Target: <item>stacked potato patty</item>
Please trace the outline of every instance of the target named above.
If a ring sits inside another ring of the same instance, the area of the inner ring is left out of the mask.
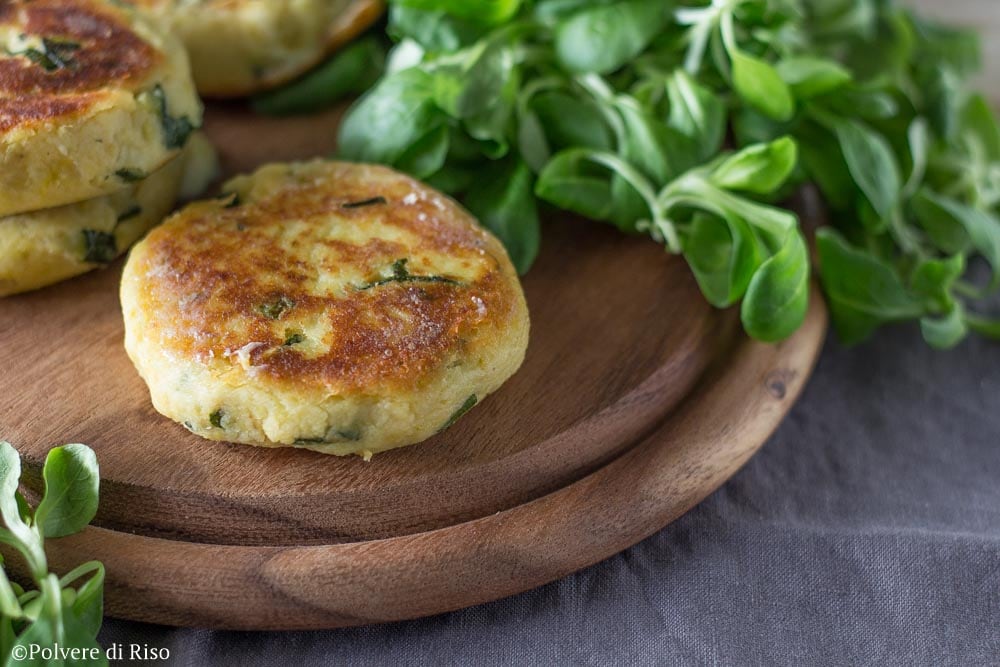
[[[185,43],[189,53],[198,90],[207,97],[240,97],[277,87],[299,76],[369,27],[383,13],[383,0],[188,0],[128,0],[147,10],[175,31]]]
[[[202,107],[191,78],[187,56],[181,42],[132,8],[98,0],[11,0],[0,3],[0,296],[41,287],[103,265],[115,259],[173,207],[192,159],[201,162],[212,155],[203,145],[188,151],[189,139],[201,123]]]
[[[530,326],[526,302],[515,271],[501,243],[452,200],[413,179],[383,167],[318,161],[262,167],[254,175],[235,178],[224,186],[225,197],[189,205],[156,229],[133,250],[125,267],[121,288],[126,350],[147,383],[156,409],[204,438],[269,447],[292,446],[336,455],[373,453],[418,442],[443,429],[509,378],[524,360]]]

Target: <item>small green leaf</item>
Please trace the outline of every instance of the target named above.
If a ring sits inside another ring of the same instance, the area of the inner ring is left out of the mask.
[[[602,115],[592,102],[580,99],[559,91],[545,91],[535,96],[531,103],[531,107],[538,116],[551,147],[556,151],[572,147],[588,148],[596,150],[610,150],[613,145],[612,135]]]
[[[1000,320],[994,319],[971,313],[964,313],[965,321],[969,329],[980,335],[993,340],[1000,340]]]
[[[20,618],[23,612],[17,598],[17,595],[11,584],[3,567],[0,567],[0,613],[4,617]]]
[[[628,180],[619,174],[614,174],[611,178],[611,193],[610,212],[607,221],[611,222],[620,230],[626,233],[633,234],[639,232],[638,225],[639,221],[647,220],[651,217],[650,208],[642,196]]]
[[[809,257],[805,242],[800,232],[796,230],[787,235],[785,242],[775,255],[764,262],[753,275],[741,306],[741,318],[746,332],[755,339],[766,342],[776,342],[787,338],[803,324],[808,309],[809,287]]]
[[[911,164],[910,174],[903,188],[902,195],[904,200],[912,196],[925,178],[928,163],[931,144],[931,139],[929,129],[925,119],[918,117],[911,122],[907,129],[907,144],[910,152]]]
[[[19,480],[21,472],[20,458],[17,452],[9,442],[0,442],[0,512],[6,525],[21,523],[21,510],[17,500]]]
[[[801,125],[796,133],[802,165],[809,178],[814,181],[819,188],[827,204],[832,208],[840,211],[853,208],[857,197],[861,194],[857,185],[852,178],[838,141],[831,132],[815,123],[808,122]]]
[[[833,126],[850,173],[878,215],[885,220],[892,217],[898,205],[902,184],[900,169],[887,140],[881,135],[859,122],[846,119],[838,119]]]
[[[729,307],[743,297],[754,274],[764,259],[763,252],[750,226],[740,217],[733,215],[723,220],[702,214],[694,216],[683,244],[685,257],[690,265],[703,294],[712,305],[721,308]]]
[[[507,161],[484,173],[471,188],[464,200],[465,204],[484,226],[495,234],[504,244],[519,274],[525,274],[536,259],[541,241],[540,222],[534,195],[534,175],[524,162]]]
[[[968,252],[971,246],[971,239],[965,226],[952,215],[948,210],[941,206],[938,200],[929,189],[923,188],[911,199],[910,206],[917,222],[927,235],[928,239],[941,251],[947,254],[963,254]]]
[[[20,491],[19,491],[15,495],[16,500],[22,520],[26,523],[31,523],[34,515],[34,509],[29,504]]]
[[[435,103],[450,116],[460,119],[466,119],[481,113],[495,105],[500,98],[507,83],[513,75],[514,62],[512,53],[504,41],[494,39],[482,41],[471,47],[449,57],[447,64],[437,66],[433,71],[431,81]]]
[[[19,661],[15,659],[14,655],[21,655],[28,656],[33,646],[42,647],[54,647],[60,639],[56,632],[56,619],[61,620],[62,611],[61,598],[57,588],[57,595],[53,601],[44,595],[37,599],[37,603],[42,609],[36,621],[29,624],[25,630],[17,637],[11,655],[7,656],[5,663],[6,667],[14,667],[25,664],[41,666],[58,665],[57,661],[44,661],[37,659],[33,662],[29,660]],[[47,575],[55,580],[55,575]]]
[[[804,100],[826,94],[841,88],[851,82],[853,77],[847,69],[835,61],[828,59],[811,56],[798,56],[784,59],[777,64],[777,71],[780,76],[790,87],[796,98]]]
[[[924,111],[937,135],[948,141],[953,141],[959,125],[962,99],[961,87],[963,83],[951,68],[941,66],[937,63],[929,64],[925,63],[923,67],[918,66],[918,81],[924,101]]]
[[[95,453],[88,447],[78,443],[52,449],[48,454],[43,469],[45,493],[36,511],[35,520],[47,537],[60,537],[79,532],[93,519],[97,512],[99,495],[99,472]]]
[[[962,311],[959,307],[955,307],[947,314],[941,317],[934,317],[926,316],[920,319],[921,332],[926,342],[931,346],[938,349],[952,349],[967,337],[969,330],[964,318]]]
[[[721,98],[715,93],[697,82],[682,69],[678,69],[667,79],[666,86],[669,103],[669,113],[668,124],[689,138],[700,150],[699,161],[705,161],[718,153],[724,140],[726,127],[726,108]]]
[[[555,31],[555,50],[560,63],[572,72],[605,74],[617,70],[644,50],[666,23],[668,15],[667,8],[661,0],[627,0],[584,7],[559,23]]]
[[[489,160],[500,160],[509,154],[512,143],[516,143],[516,138],[511,129],[512,124],[516,123],[518,88],[521,82],[518,76],[512,74],[507,77],[499,96],[487,107],[480,112],[464,119],[462,125],[470,137],[476,141],[479,152]]]
[[[973,74],[981,67],[981,53],[980,38],[973,26],[961,28],[943,24],[913,12],[901,11],[899,13],[906,15],[912,25],[920,47],[925,55],[936,65],[945,66],[962,74]]]
[[[738,216],[760,232],[761,239],[772,252],[776,252],[786,244],[788,235],[799,228],[798,220],[795,214],[787,210],[756,202],[745,197],[718,188],[706,180],[689,179],[686,185],[693,206],[714,212],[724,216]]]
[[[361,98],[348,112],[340,129],[338,151],[344,158],[361,162],[374,162],[394,165],[416,143],[430,134],[446,122],[444,115],[436,106],[434,100],[434,77],[423,69],[411,68],[389,75]]]
[[[557,154],[542,171],[535,186],[535,191],[538,197],[560,208],[571,211],[595,220],[609,221],[613,210],[613,197],[610,174],[606,169],[594,164],[590,159],[591,151],[583,149],[571,149]]]
[[[433,130],[424,137],[414,142],[395,162],[396,167],[418,179],[426,179],[440,170],[446,161],[450,144],[450,133],[447,127],[443,125]]]
[[[640,170],[655,185],[661,187],[696,165],[699,157],[699,150],[690,139],[679,131],[656,118],[631,97],[619,96],[614,106],[621,116],[624,124],[623,144],[619,146],[619,154],[624,160]]]
[[[876,88],[872,89],[852,87],[848,87],[842,90],[836,91],[822,98],[822,104],[832,112],[846,118],[862,121],[869,121],[888,120],[900,114],[899,106],[895,98],[889,93],[882,89]]]
[[[945,259],[925,259],[918,264],[910,278],[910,288],[914,294],[922,298],[929,309],[941,312],[945,312],[952,308],[954,303],[951,291],[955,283],[965,272],[966,264],[964,256],[957,254]]]
[[[798,154],[796,142],[789,137],[783,137],[770,143],[752,145],[731,156],[714,169],[710,177],[711,182],[719,187],[759,194],[770,194],[782,186],[797,164]]]
[[[732,60],[732,75],[734,88],[742,99],[772,119],[780,121],[789,121],[795,114],[795,102],[790,89],[771,65],[739,50],[734,50],[729,53]]]
[[[454,196],[466,192],[477,178],[479,174],[472,168],[447,162],[444,166],[434,174],[426,179],[426,183],[432,187]]]
[[[38,574],[34,570],[45,565],[45,557],[40,538],[23,517],[18,488],[21,471],[20,457],[12,445],[6,442],[0,442],[0,515],[6,528],[17,539],[14,545],[29,561],[29,565],[33,570],[33,574]]]
[[[137,205],[133,205],[119,214],[116,220],[117,223],[122,223],[133,219],[139,216],[143,213],[143,209]]]
[[[986,211],[963,204],[950,198],[941,196],[927,189],[922,189],[914,200],[914,208],[922,224],[931,234],[932,224],[937,226],[938,232],[935,236],[940,243],[944,228],[949,230],[949,241],[958,245],[958,241],[964,233],[978,253],[984,257],[992,268],[992,278],[990,282],[990,290],[1000,286],[1000,219]],[[950,252],[962,252],[965,247],[956,247]]]
[[[351,427],[342,429],[330,428],[323,437],[313,438],[300,438],[295,440],[294,444],[298,446],[305,446],[319,444],[335,444],[347,442],[357,442],[361,440],[363,436],[362,431],[356,427]]]
[[[72,622],[79,626],[80,630],[92,637],[96,637],[101,627],[103,620],[103,595],[105,576],[105,568],[100,562],[91,561],[74,569],[60,580],[61,585],[68,586],[81,577],[90,574],[90,578],[81,586],[75,590],[70,610]]]
[[[523,112],[519,118],[517,143],[520,155],[535,173],[540,172],[552,155],[548,140],[542,123],[537,113],[530,109]]]
[[[488,31],[488,27],[474,20],[459,18],[443,11],[428,9],[420,9],[396,3],[390,5],[388,33],[398,42],[406,38],[412,39],[427,51],[447,53],[457,51],[474,43]]]
[[[863,340],[882,324],[918,318],[924,315],[923,305],[911,295],[892,266],[875,256],[852,247],[835,231],[829,228],[822,228],[817,233],[821,277],[838,335],[845,344],[853,344]]]

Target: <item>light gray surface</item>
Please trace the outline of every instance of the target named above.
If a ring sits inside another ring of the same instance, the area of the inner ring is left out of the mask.
[[[733,480],[681,520],[637,546],[597,566],[541,589],[485,606],[415,622],[342,631],[272,634],[176,630],[108,620],[101,642],[137,642],[171,649],[173,664],[198,665],[594,664],[599,665],[1000,665],[1000,346],[973,339],[949,354],[928,350],[912,328],[889,331],[860,348],[846,350],[830,341],[800,403],[765,448]]]

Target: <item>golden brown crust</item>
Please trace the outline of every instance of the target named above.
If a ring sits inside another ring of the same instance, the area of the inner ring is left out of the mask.
[[[107,3],[94,0],[4,0],[0,6],[0,25],[13,26],[25,36],[43,38],[72,45],[65,53],[70,64],[49,70],[24,55],[4,55],[0,60],[0,94],[6,97],[81,93],[105,88],[110,83],[124,83],[143,80],[162,60],[162,55],[135,32],[122,11]]]
[[[108,4],[94,0],[6,0],[0,4],[0,25],[13,28],[28,38],[45,39],[63,47],[60,55],[67,63],[47,66],[35,61],[24,51],[0,55],[0,131],[6,132],[14,128],[78,113],[94,104],[102,95],[102,90],[114,85],[124,85],[143,80],[161,63],[163,56],[132,29],[122,11]],[[35,46],[33,56],[41,50]]]
[[[31,96],[0,99],[0,134],[16,128],[44,122],[56,118],[76,115],[93,105],[104,94],[99,93],[86,93],[67,98],[58,99],[35,97]]]
[[[227,199],[191,205],[152,233],[132,260],[139,262],[132,274],[145,276],[144,309],[166,325],[154,334],[169,353],[211,364],[242,350],[256,374],[277,382],[326,388],[333,394],[380,387],[413,388],[452,357],[475,358],[477,341],[493,344],[515,317],[524,316],[520,289],[503,247],[455,203],[411,179],[384,168],[338,163],[314,163],[291,168],[277,187],[227,208]],[[318,346],[283,345],[289,332],[308,328],[325,332]],[[403,258],[410,281],[386,281],[387,272]],[[371,204],[353,207],[344,205],[375,200]]]

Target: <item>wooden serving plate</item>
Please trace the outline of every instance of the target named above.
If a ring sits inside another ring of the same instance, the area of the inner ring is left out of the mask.
[[[542,256],[524,282],[532,318],[532,337],[525,365],[512,380],[448,431],[418,446],[377,455],[371,463],[299,450],[267,450],[204,441],[157,414],[122,348],[122,326],[117,296],[120,264],[46,290],[0,301],[0,366],[6,377],[0,400],[0,438],[12,441],[24,457],[27,492],[41,488],[40,466],[49,447],[83,441],[95,448],[101,467],[101,505],[94,527],[48,545],[53,567],[61,572],[94,557],[107,565],[107,611],[113,616],[168,624],[251,629],[324,628],[413,618],[477,604],[537,586],[604,559],[660,529],[721,485],[758,449],[790,407],[809,375],[826,330],[826,314],[816,292],[805,327],[778,347],[751,342],[741,334],[735,314],[707,306],[685,265],[646,239],[624,237],[607,227],[573,219],[547,223]],[[296,120],[259,120],[234,107],[215,107],[206,128],[220,147],[226,172],[245,171],[262,162],[322,155],[331,151],[338,112]]]

